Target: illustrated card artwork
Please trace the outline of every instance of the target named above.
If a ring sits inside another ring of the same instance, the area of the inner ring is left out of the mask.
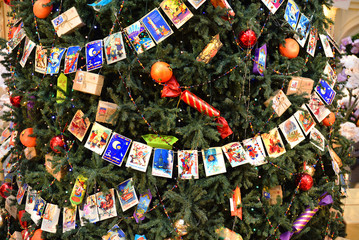
[[[135,190],[132,178],[131,178],[121,183],[117,186],[117,193],[122,210],[123,211],[125,211],[134,206],[138,204],[138,199]]]
[[[200,62],[209,63],[210,60],[216,55],[223,45],[221,41],[220,40],[219,34],[218,34],[214,36],[213,35],[212,39],[206,46],[202,51],[197,57],[196,60]]]
[[[5,209],[13,218],[18,219],[18,207],[16,203],[16,197],[13,195],[9,195],[5,200]]]
[[[86,200],[83,205],[79,208],[79,214],[81,226],[84,226],[87,222],[88,221],[90,223],[94,223],[99,221],[99,219],[97,207],[96,194],[95,194],[88,196]]]
[[[154,153],[152,169],[152,175],[155,176],[168,178],[172,178],[173,168],[174,158],[174,154],[172,150],[162,149],[156,148],[155,150],[154,148]]]
[[[318,129],[314,128],[313,128],[310,134],[310,142],[315,146],[322,151],[324,151],[325,143],[325,139],[324,137]]]
[[[150,203],[152,199],[152,195],[149,189],[146,192],[140,195],[140,199],[136,209],[133,215],[137,224],[141,219],[141,221],[145,219],[144,213],[145,214],[149,208]]]
[[[313,57],[314,57],[317,43],[317,30],[315,28],[311,28],[308,42],[307,49],[307,53],[309,54]]]
[[[126,54],[124,45],[123,40],[122,34],[121,32],[117,32],[117,33],[112,34],[104,39],[104,43],[105,55],[107,63],[107,64],[111,64],[117,62],[126,58]]]
[[[26,35],[25,31],[22,27],[19,32],[16,33],[14,37],[7,42],[7,46],[9,47],[11,51],[19,44]]]
[[[114,132],[109,142],[102,158],[118,166],[121,166],[128,150],[130,147],[132,140],[119,134]]]
[[[71,230],[75,229],[76,225],[76,217],[77,207],[76,205],[73,207],[64,207],[63,212],[63,233]]]
[[[197,150],[179,150],[178,153],[178,174],[181,178],[182,179],[190,179],[193,177],[194,179],[198,179],[199,177],[198,164],[198,154]]]
[[[99,218],[100,221],[117,216],[116,206],[115,199],[114,189],[113,188],[108,190],[110,191],[106,194],[102,192],[100,192],[96,193],[97,202]]]
[[[64,74],[66,74],[73,73],[77,71],[77,65],[81,48],[80,46],[72,46],[68,48],[65,57],[64,70]]]
[[[41,46],[37,45],[36,47],[35,60],[35,71],[41,73],[45,74],[47,69],[47,50],[45,49]]]
[[[283,0],[262,0],[262,1],[271,12],[272,14],[276,14],[275,13],[282,4],[285,1]]]
[[[68,128],[68,131],[72,133],[75,137],[81,141],[82,141],[87,131],[91,124],[88,118],[83,119],[84,114],[81,110],[77,110]]]
[[[109,140],[112,130],[101,125],[96,122],[95,121],[92,128],[89,136],[86,142],[85,147],[98,154],[101,155],[105,149],[106,145]]]
[[[180,0],[164,0],[160,5],[160,6],[167,16],[177,28],[179,28],[190,19],[193,15],[186,5]]]
[[[292,148],[296,146],[298,144],[305,139],[305,137],[302,132],[294,116],[291,116],[291,117],[281,124],[279,126],[285,138],[291,147]]]
[[[298,110],[294,115],[299,125],[303,131],[305,135],[308,135],[315,126],[316,124],[313,118],[303,105],[302,108],[304,110]]]
[[[207,177],[210,176],[221,174],[226,172],[225,164],[223,154],[220,147],[213,147],[215,148],[211,148],[204,150],[202,150],[202,155],[204,163],[205,172]]]
[[[265,159],[265,152],[264,147],[262,143],[260,135],[259,137],[247,139],[242,142],[245,149],[246,149],[249,156],[251,160],[251,164],[255,166],[258,166],[267,163],[267,162]]]
[[[141,21],[157,44],[165,39],[170,36],[170,35],[174,33],[163,17],[158,9],[156,8],[142,18]]]
[[[332,104],[333,101],[335,97],[336,93],[332,88],[326,81],[322,80],[321,79],[318,85],[317,85],[315,89],[319,96],[323,99],[325,103],[329,105]]]
[[[23,185],[19,187],[16,197],[18,205],[21,205],[22,200],[27,189],[28,186],[25,182]]]
[[[196,9],[197,9],[207,0],[188,0],[189,3]]]
[[[24,67],[27,61],[27,60],[35,46],[37,45],[27,37],[26,36],[25,42],[25,46],[22,57],[20,61],[20,65],[23,67]]]
[[[97,40],[95,41],[94,41],[87,43],[85,47],[86,57],[86,63],[87,71],[90,71],[96,69],[101,68],[103,63],[103,45],[102,40]]]
[[[43,220],[41,226],[41,230],[52,233],[56,233],[57,229],[57,225],[59,220],[60,213],[60,209],[57,205],[49,203],[47,203],[45,211],[43,215]]]
[[[38,198],[36,198],[33,210],[31,213],[31,219],[36,223],[34,224],[39,225],[39,221],[40,221],[43,214],[45,210],[46,205],[46,201],[39,196],[36,197]]]
[[[146,29],[140,21],[138,21],[127,27],[125,29],[125,33],[126,33],[129,40],[137,53],[138,54],[143,53],[144,51],[149,49],[155,46],[155,43],[154,43]]]
[[[239,142],[233,142],[222,146],[222,149],[225,155],[230,163],[232,167],[236,167],[247,163],[251,163],[250,156],[249,158],[248,154]]]
[[[311,26],[310,21],[304,14],[301,14],[299,21],[297,25],[296,30],[297,34],[294,35],[295,40],[299,43],[301,47],[304,47],[306,41],[310,31]]]
[[[284,18],[295,31],[296,27],[299,17],[300,13],[298,5],[292,0],[288,0],[287,6],[286,6]]]
[[[261,136],[263,140],[264,145],[267,151],[269,157],[275,158],[280,156],[286,152],[282,139],[279,132],[277,128],[275,128],[266,133],[262,134]]]
[[[343,166],[342,160],[341,159],[338,155],[331,147],[327,146],[328,150],[329,153],[331,158],[333,159],[331,160],[337,164],[339,168]]]
[[[330,112],[330,110],[326,108],[325,104],[323,102],[317,94],[316,92],[313,92],[310,99],[309,103],[306,105],[310,110],[318,122],[322,122],[322,121]]]
[[[144,236],[146,235],[142,235],[136,234],[134,238],[134,240],[146,240],[148,239]]]
[[[120,228],[117,224],[110,229],[106,235],[102,237],[102,240],[126,240],[124,232],[123,232]]]
[[[48,59],[47,72],[45,73],[50,74],[55,74],[59,73],[61,60],[66,50],[66,48],[59,48],[55,47],[51,49],[50,54]]]
[[[152,147],[142,143],[134,141],[131,148],[126,164],[126,167],[129,167],[139,171],[146,172],[147,167],[149,162],[152,150]]]
[[[331,66],[330,66],[329,62],[327,62],[323,72],[327,77],[326,77],[328,81],[327,81],[329,85],[333,88],[337,80],[337,76],[335,72]]]
[[[322,46],[324,50],[325,55],[330,58],[334,57],[333,52],[332,50],[327,36],[323,34],[319,34],[320,39],[322,44]]]
[[[31,190],[33,189],[29,186],[28,186],[26,199],[25,210],[27,212],[30,214],[32,214],[32,210],[33,211],[37,196],[37,191],[35,190]]]

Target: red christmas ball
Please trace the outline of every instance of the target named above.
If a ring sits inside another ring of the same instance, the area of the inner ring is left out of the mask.
[[[22,220],[22,218],[26,211],[25,210],[21,210],[20,212],[19,210],[18,216],[21,227],[25,229],[27,228],[28,224],[27,222]]]
[[[239,42],[241,46],[247,48],[251,47],[257,42],[257,38],[256,34],[253,30],[249,29],[248,30],[242,31],[240,32],[239,37]]]
[[[22,97],[20,96],[15,96],[11,95],[10,98],[10,102],[13,106],[18,108],[19,107],[21,106],[21,101]]]
[[[54,137],[50,140],[50,146],[52,150],[56,153],[61,153],[61,151],[57,148],[59,147],[65,149],[65,137],[62,135],[58,135]]]
[[[7,182],[3,183],[0,187],[0,195],[4,198],[6,199],[10,194],[10,192],[13,188],[11,184]]]
[[[297,177],[296,182],[297,186],[299,183],[299,189],[303,191],[307,191],[310,190],[313,185],[313,177],[306,173],[302,173]]]

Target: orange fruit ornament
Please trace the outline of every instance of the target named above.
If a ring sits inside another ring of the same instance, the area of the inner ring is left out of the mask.
[[[294,39],[290,38],[286,38],[285,41],[285,45],[280,44],[279,46],[279,50],[282,56],[286,57],[290,59],[295,58],[298,56],[300,48],[299,49],[299,44]]]
[[[332,126],[334,124],[335,120],[335,115],[332,111],[327,117],[322,120],[322,124],[325,126]]]
[[[42,233],[42,230],[41,229],[37,229],[31,239],[32,240],[45,240],[45,239],[41,237]]]
[[[28,136],[33,134],[33,128],[28,128],[24,130],[23,130],[20,135],[20,141],[24,146],[29,147],[35,147],[36,145],[36,137],[32,137]]]
[[[44,6],[51,2],[51,0],[37,0],[33,6],[33,11],[35,16],[39,18],[44,19],[51,13],[53,6]]]
[[[163,83],[169,81],[171,78],[173,74],[172,70],[169,64],[164,62],[157,62],[151,66],[151,76],[155,81],[159,83]]]

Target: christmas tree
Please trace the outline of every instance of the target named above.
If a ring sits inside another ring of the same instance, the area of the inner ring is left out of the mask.
[[[16,15],[23,23],[8,44],[10,52],[2,63],[10,72],[4,75],[12,102],[12,110],[4,115],[4,119],[13,122],[12,149],[2,157],[10,162],[5,170],[8,183],[4,183],[0,191],[5,197],[18,195],[20,204],[12,202],[23,215],[18,220],[8,214],[1,230],[2,239],[16,231],[24,231],[43,239],[102,239],[110,239],[109,229],[128,239],[205,239],[241,239],[236,233],[247,239],[327,239],[345,235],[341,206],[345,184],[335,182],[346,173],[345,166],[351,165],[350,150],[351,142],[340,136],[338,131],[343,111],[337,103],[342,95],[335,73],[339,55],[334,42],[325,30],[332,22],[323,14],[323,5],[330,6],[330,1],[196,1],[167,0],[163,1],[134,0],[123,1],[26,1],[12,1]],[[25,199],[19,199],[26,186]],[[5,207],[5,199],[1,199],[1,206]]]

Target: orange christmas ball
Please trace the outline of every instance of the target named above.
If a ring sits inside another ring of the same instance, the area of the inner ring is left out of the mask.
[[[300,48],[298,42],[291,38],[287,38],[286,40],[285,38],[285,43],[284,47],[281,43],[279,46],[279,50],[282,56],[286,57],[290,59],[295,58],[298,56]]]
[[[42,233],[42,230],[41,229],[37,229],[31,239],[32,240],[45,240],[45,239],[41,237]]]
[[[325,126],[332,126],[334,124],[335,120],[335,115],[332,111],[327,117],[322,120],[322,124]]]
[[[51,0],[38,0],[38,2],[37,0],[33,6],[33,11],[35,16],[39,18],[44,19],[51,13],[53,7],[51,6],[53,5],[48,6],[44,6],[51,2]]]
[[[156,82],[161,83],[166,82],[170,80],[173,74],[172,70],[169,64],[164,62],[157,62],[151,66],[151,76]]]
[[[20,141],[24,146],[29,147],[35,147],[36,145],[36,137],[34,137],[28,136],[33,134],[33,128],[28,128],[24,130],[23,130],[20,135]]]

